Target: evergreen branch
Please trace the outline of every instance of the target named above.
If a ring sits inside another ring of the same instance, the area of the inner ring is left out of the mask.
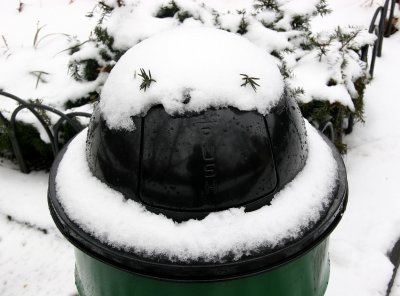
[[[82,80],[82,76],[80,72],[81,72],[81,65],[80,63],[76,61],[73,61],[69,63],[68,67],[68,71],[72,78],[73,77],[76,81],[80,81]]]
[[[266,9],[275,11],[279,11],[279,8],[277,2],[276,4],[276,0],[257,0],[254,6],[257,9]]]
[[[247,27],[248,27],[248,23],[245,18],[246,11],[244,10],[240,11],[236,11],[239,12],[237,13],[242,15],[240,23],[238,29],[236,33],[243,35],[247,33],[248,32]]]
[[[316,14],[318,14],[322,16],[324,16],[331,13],[332,11],[329,7],[325,0],[321,0],[316,6]]]
[[[102,0],[98,2],[97,7],[99,7],[101,12],[101,15],[99,19],[98,24],[102,24],[104,19],[108,17],[112,12],[114,8],[106,3],[104,0]]]
[[[324,39],[322,34],[320,33],[319,33],[315,36],[310,36],[308,41],[309,41],[311,46],[317,47],[319,52],[318,54],[320,63],[322,59],[322,56],[326,56],[328,51],[329,51],[329,47],[332,43],[332,42],[335,38],[335,36],[331,35],[327,38]]]
[[[242,79],[244,82],[240,85],[245,87],[248,83],[252,87],[255,92],[256,92],[256,87],[259,86],[261,86],[255,81],[260,79],[261,78],[251,77],[246,74],[240,74],[242,77],[243,75]]]
[[[36,107],[35,109],[43,119],[48,126],[52,125],[51,124],[51,120],[45,109]],[[43,99],[37,98],[35,99],[27,99],[28,103],[35,104],[43,104]],[[48,73],[41,71],[34,71],[36,72],[40,72],[48,74]]]
[[[292,69],[288,67],[285,61],[282,61],[282,65],[280,66],[279,67],[280,72],[284,79],[287,79],[292,77],[293,73],[292,74]]]
[[[152,78],[150,69],[148,75],[143,68],[140,68],[140,74],[138,74],[142,79],[141,85],[140,86],[140,90],[142,90],[142,88],[145,92],[147,88],[149,88],[152,82],[156,82],[156,80]]]
[[[353,32],[349,33],[344,33],[340,27],[339,26],[336,30],[336,35],[338,39],[342,44],[340,51],[342,51],[345,47],[349,45],[351,41],[353,41],[359,34],[362,30],[363,29],[355,29]]]
[[[178,6],[174,0],[172,0],[166,5],[162,5],[159,9],[156,15],[155,15],[157,18],[161,18],[174,17],[175,14],[180,11],[180,7]]]

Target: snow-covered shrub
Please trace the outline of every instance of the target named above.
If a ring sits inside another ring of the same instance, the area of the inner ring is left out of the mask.
[[[373,42],[373,37],[361,28],[346,27],[344,28],[338,27],[334,32],[323,32],[316,34],[310,34],[306,37],[306,41],[292,52],[283,56],[283,60],[292,71],[289,79],[291,86],[298,90],[300,104],[303,114],[307,118],[315,125],[319,127],[329,121],[333,123],[335,134],[335,144],[343,153],[346,147],[342,142],[342,136],[344,132],[350,132],[348,125],[348,120],[358,120],[363,121],[363,96],[365,87],[369,80],[366,64],[360,60],[359,52],[364,45]]]
[[[310,20],[317,15],[324,15],[330,12],[325,0],[298,1],[294,0],[260,0],[244,2],[233,9],[211,1],[200,2],[193,0],[122,1],[104,0],[99,2],[95,13],[99,19],[98,25],[93,29],[93,39],[81,46],[79,50],[72,55],[70,64],[71,74],[81,81],[94,80],[100,73],[109,72],[124,52],[141,41],[157,33],[180,26],[199,26],[214,27],[236,33],[241,35],[281,60],[282,64],[281,69],[287,79],[287,84],[295,90],[304,116],[308,118],[318,127],[331,120],[335,128],[335,143],[341,151],[345,152],[345,146],[342,142],[342,135],[349,117],[362,121],[363,107],[363,91],[369,80],[367,65],[360,60],[360,50],[364,45],[373,43],[374,38],[363,29],[359,28],[339,27],[333,32],[322,32],[315,34],[310,31]]]
[[[329,13],[329,9],[325,0],[245,0],[236,2],[207,0],[99,0],[95,8],[86,16],[97,19],[97,23],[87,40],[79,40],[69,35],[64,44],[60,44],[55,56],[61,62],[57,65],[66,64],[63,59],[68,56],[68,69],[69,81],[65,78],[66,69],[45,69],[50,75],[45,76],[49,83],[40,83],[38,89],[33,91],[37,97],[44,98],[46,103],[64,111],[75,110],[90,112],[93,103],[99,99],[101,88],[111,70],[123,54],[134,45],[155,34],[181,26],[198,26],[213,27],[239,34],[275,57],[281,65],[281,72],[286,78],[286,83],[297,95],[304,116],[317,126],[323,126],[328,120],[334,124],[336,135],[336,145],[342,151],[346,151],[342,141],[342,136],[347,120],[350,116],[362,120],[363,106],[363,91],[369,79],[365,64],[359,59],[360,49],[363,45],[373,42],[373,37],[360,28],[347,28],[345,24],[332,32],[311,33],[310,22],[313,17]],[[0,155],[7,155],[8,148],[5,129],[0,130]],[[45,52],[32,48],[31,60],[40,61],[47,60],[47,56],[42,56]],[[11,64],[13,55],[18,58],[14,52],[11,58],[4,58],[5,63]],[[20,117],[19,119],[36,127],[33,123]],[[24,88],[22,94],[31,92]],[[39,130],[39,135],[43,136],[43,131]],[[48,84],[53,84],[51,91]],[[4,115],[11,114],[11,109]],[[42,69],[38,66],[32,70]]]

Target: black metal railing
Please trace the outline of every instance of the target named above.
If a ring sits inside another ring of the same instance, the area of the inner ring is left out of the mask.
[[[73,118],[80,117],[85,117],[90,118],[91,114],[82,112],[78,112],[64,113],[52,107],[43,104],[28,102],[12,94],[0,90],[0,96],[8,98],[17,102],[19,106],[13,111],[9,120],[0,112],[0,123],[7,129],[13,153],[19,165],[21,172],[25,173],[29,173],[30,169],[27,165],[19,142],[18,132],[16,126],[16,120],[19,112],[25,109],[29,110],[37,119],[44,129],[49,139],[52,152],[55,158],[61,148],[59,140],[60,132],[60,126],[65,122],[71,126],[77,134],[79,132],[84,128]],[[52,126],[46,119],[42,111],[52,112],[60,117],[58,121]]]
[[[369,73],[371,78],[373,78],[374,74],[376,58],[382,56],[382,52],[383,44],[384,37],[389,37],[393,33],[394,29],[393,24],[395,7],[399,0],[386,0],[383,6],[378,7],[375,12],[371,20],[368,32],[376,35],[376,39],[372,47],[372,52],[373,53],[369,54],[370,45],[364,46],[361,51],[361,60],[369,65]],[[345,133],[348,134],[352,132],[354,124],[354,114],[349,115],[347,128],[345,129]],[[389,17],[387,16],[389,11]]]
[[[362,49],[361,58],[363,61],[369,64],[369,72],[372,78],[374,73],[376,57],[381,57],[384,37],[388,37],[392,34],[394,27],[393,28],[394,13],[395,7],[398,0],[386,0],[384,5],[377,8],[374,14],[369,27],[369,33],[376,35],[376,39],[373,45],[372,53],[369,57],[368,51],[370,46],[368,44]],[[388,9],[390,4],[390,10]],[[387,16],[389,11],[389,17]]]

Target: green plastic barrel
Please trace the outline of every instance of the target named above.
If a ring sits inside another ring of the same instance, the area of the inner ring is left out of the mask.
[[[259,296],[323,296],[328,285],[329,273],[328,238],[302,256],[290,262],[276,268],[255,274],[226,280],[212,281],[172,281],[146,277],[117,268],[109,264],[100,261],[75,248],[76,263],[75,278],[80,296],[164,296],[180,296],[202,296],[207,295],[214,296],[240,296],[246,295]]]

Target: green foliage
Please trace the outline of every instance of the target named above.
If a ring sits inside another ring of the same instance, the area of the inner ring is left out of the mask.
[[[185,21],[184,20],[193,16],[190,12],[183,10],[177,5],[175,1],[172,0],[166,5],[161,6],[156,14],[157,19],[158,18],[164,18],[173,17],[176,15],[178,19],[181,23]]]
[[[242,15],[238,30],[237,30],[236,34],[237,32],[238,34],[243,35],[247,33],[248,32],[247,27],[248,27],[248,23],[245,18],[245,13],[247,12],[243,11],[238,12]]]
[[[366,86],[369,81],[369,79],[365,77],[361,77],[355,81],[354,85],[360,97],[352,99],[355,107],[355,110],[353,114],[356,120],[364,123],[364,101],[363,99]]]
[[[99,74],[101,68],[97,61],[94,59],[88,59],[86,60],[78,61],[74,61],[70,62],[69,67],[69,72],[70,74],[75,80],[80,81],[84,80],[87,81],[92,81],[96,80]]]
[[[185,19],[193,17],[191,13],[187,11],[179,11],[177,15],[178,19],[181,23],[183,23]]]
[[[342,141],[344,130],[343,125],[343,121],[345,116],[349,116],[351,111],[346,107],[338,103],[331,103],[327,101],[314,100],[308,103],[299,103],[300,108],[303,115],[306,118],[314,125],[318,127],[323,127],[327,122],[331,121],[333,125],[335,133],[334,138],[335,136],[335,145],[341,153],[346,153],[347,147]]]
[[[94,32],[95,40],[97,44],[97,45],[100,49],[101,57],[105,56],[105,61],[113,59],[115,60],[119,60],[119,58],[126,52],[114,48],[114,38],[110,35],[109,34],[106,28],[104,28],[100,25],[99,25],[95,27]],[[104,48],[104,45],[109,52],[108,54]],[[110,55],[111,53],[112,57]]]
[[[99,1],[97,5],[100,8],[101,14],[100,18],[98,23],[101,24],[105,18],[109,16],[115,7],[110,6],[104,1]],[[93,16],[93,13],[92,14]]]
[[[276,2],[276,0],[256,0],[254,6],[255,8],[260,9],[264,9],[276,11],[279,11],[279,8]]]
[[[176,2],[172,0],[172,1],[169,2],[168,5],[162,6],[160,8],[156,15],[157,18],[161,18],[174,17],[174,16],[180,9],[176,3]]]
[[[72,77],[77,81],[81,81],[82,79],[82,75],[80,74],[81,64],[75,61],[71,62],[70,62],[68,66],[68,72],[71,76]]]
[[[300,87],[295,87],[297,88],[292,88],[291,91],[292,95],[294,98],[298,98],[299,96],[304,94],[305,93],[304,89]]]
[[[107,29],[104,28],[99,25],[95,27],[94,32],[95,37],[97,42],[106,46],[109,50],[113,51],[114,38],[108,34],[108,33]]]
[[[310,27],[310,19],[317,15],[325,15],[331,12],[328,6],[327,0],[320,0],[313,12],[292,16],[289,29],[279,27],[275,24],[285,17],[284,10],[280,8],[281,2],[274,0],[255,0],[254,7],[257,9],[256,13],[266,9],[275,13],[275,19],[269,23],[262,23],[269,29],[277,31],[296,30],[301,32],[289,41],[295,45],[294,51],[298,47],[307,52],[316,51],[320,62],[326,62],[325,57],[329,56],[331,50],[339,51],[343,76],[347,65],[346,56],[349,50],[359,50],[355,41],[360,31],[357,27],[350,30],[338,28],[330,35],[311,34]],[[82,81],[93,80],[97,78],[100,72],[109,72],[125,51],[116,49],[114,45],[114,38],[107,30],[106,24],[102,21],[118,6],[124,6],[122,1],[115,0],[113,4],[108,1],[100,1],[98,6],[102,10],[98,25],[94,28],[93,37],[89,42],[95,42],[102,61],[88,60],[71,63],[70,68],[71,75]],[[331,104],[314,97],[312,102],[300,105],[304,115],[312,120],[317,125],[323,126],[327,121],[332,121],[336,132],[336,146],[343,152],[346,146],[342,144],[343,124],[350,115],[357,120],[363,121],[363,91],[368,81],[368,77],[363,77],[354,82],[355,89],[360,96],[352,98],[355,108],[354,112],[338,103]],[[175,0],[167,1],[156,12],[155,16],[159,18],[175,18],[182,22],[194,15],[181,8]],[[141,78],[140,89],[145,91],[156,81],[151,76],[151,72],[141,69],[138,74]],[[236,13],[242,16],[236,33],[243,35],[248,32],[248,21],[251,16],[243,10]],[[284,62],[284,51],[273,51],[272,55],[283,61],[280,70],[285,79],[292,77],[292,71]],[[251,86],[255,92],[259,86],[257,82],[258,78],[252,77],[246,74],[240,74],[243,80],[242,87]],[[93,101],[90,97],[97,98],[99,94],[95,93],[66,103],[67,108]],[[219,11],[212,11],[215,27],[221,27]],[[298,88],[291,91],[296,96],[304,94],[303,88]],[[343,82],[334,79],[328,81],[327,86],[333,86]],[[346,82],[352,83],[348,78]],[[338,47],[335,45],[339,42]]]
[[[49,170],[54,158],[51,144],[44,142],[40,137],[38,130],[33,125],[25,123],[21,121],[15,121],[15,132],[21,151],[23,157],[27,166],[33,170]],[[10,125],[0,121],[0,157],[5,158],[17,163],[16,157],[10,140],[10,136],[12,132]],[[71,127],[66,121],[59,128],[59,142],[60,146],[65,144],[76,134],[76,130]],[[34,108],[44,120],[47,125],[51,125],[50,119],[46,113],[46,111],[40,108]],[[38,99],[33,100],[28,100],[28,102],[38,104],[42,103],[42,101]],[[82,125],[75,119],[73,119],[78,127]]]
[[[261,78],[251,77],[246,74],[240,74],[242,77],[243,75],[242,79],[244,82],[240,85],[243,87],[247,86],[249,83],[255,92],[256,92],[256,87],[260,85],[255,81],[260,79]]]
[[[357,46],[352,44],[351,42],[361,33],[362,29],[357,27],[349,28],[352,30],[345,32],[339,25],[335,30],[334,38],[336,38],[342,45],[340,49],[341,50],[343,50],[347,48],[351,49],[358,50]],[[357,48],[353,48],[353,46],[355,47]]]
[[[64,145],[71,139],[75,136],[77,132],[76,131],[70,124],[64,121],[65,122],[61,124],[59,130],[59,135],[58,139],[60,146],[63,146]],[[73,118],[72,121],[79,127],[84,128],[76,118]]]
[[[146,91],[146,89],[150,87],[150,85],[154,82],[156,82],[157,81],[153,79],[151,75],[151,71],[149,69],[149,73],[148,75],[142,67],[140,70],[140,72],[142,73],[138,74],[142,79],[141,85],[140,86],[140,90],[142,90]]]
[[[36,112],[41,116],[46,124],[49,125],[51,124],[51,122],[50,118],[45,110],[41,108],[35,108]],[[28,99],[28,103],[35,104],[43,104],[43,100],[41,99],[37,98],[35,99]]]
[[[291,27],[295,30],[299,30],[308,31],[310,26],[309,24],[310,20],[311,19],[307,16],[303,15],[295,15],[292,19],[290,25],[291,23]]]
[[[16,134],[21,148],[21,152],[29,168],[36,170],[48,170],[50,167],[53,160],[53,155],[50,144],[46,143],[42,140],[41,140],[39,132],[32,125],[17,121],[16,124]],[[0,122],[0,156],[7,158],[15,162],[16,160],[12,148],[9,136],[11,131]]]
[[[317,9],[315,14],[320,14],[318,15],[324,16],[332,12],[331,8],[330,10],[327,3],[326,4],[326,0],[322,0],[317,4],[316,9]]]
[[[348,108],[337,102],[332,104],[327,101],[322,101],[314,98],[314,100],[308,103],[299,103],[300,108],[304,117],[318,127],[322,127],[329,121],[331,121],[333,125],[335,133],[335,145],[341,153],[346,153],[347,149],[346,145],[343,142],[343,134],[347,132],[347,128],[344,124],[346,118],[353,116],[356,121],[364,122],[363,116],[364,110],[364,102],[363,97],[365,88],[368,81],[366,78],[359,78],[355,83],[355,87],[359,94],[358,98],[353,99],[353,103],[355,107],[355,111],[352,111]],[[336,85],[336,81],[330,80],[327,85]]]
[[[285,80],[293,76],[292,71],[283,60],[281,66],[279,66],[279,69],[281,74]]]
[[[95,59],[89,59],[82,62],[85,64],[83,74],[86,81],[93,81],[97,79],[99,72],[99,67],[100,67],[98,63]]]
[[[98,101],[99,99],[99,93],[94,91],[94,92],[89,93],[87,96],[73,100],[69,100],[63,104],[65,109],[69,109],[79,107],[85,105],[89,103],[94,103]]]
[[[323,56],[326,56],[329,49],[329,45],[330,47],[335,37],[334,35],[325,36],[325,38],[319,34],[315,35],[317,36],[311,35],[309,35],[308,40],[309,48],[317,48],[319,52],[318,54],[319,58],[319,61],[321,61]]]

